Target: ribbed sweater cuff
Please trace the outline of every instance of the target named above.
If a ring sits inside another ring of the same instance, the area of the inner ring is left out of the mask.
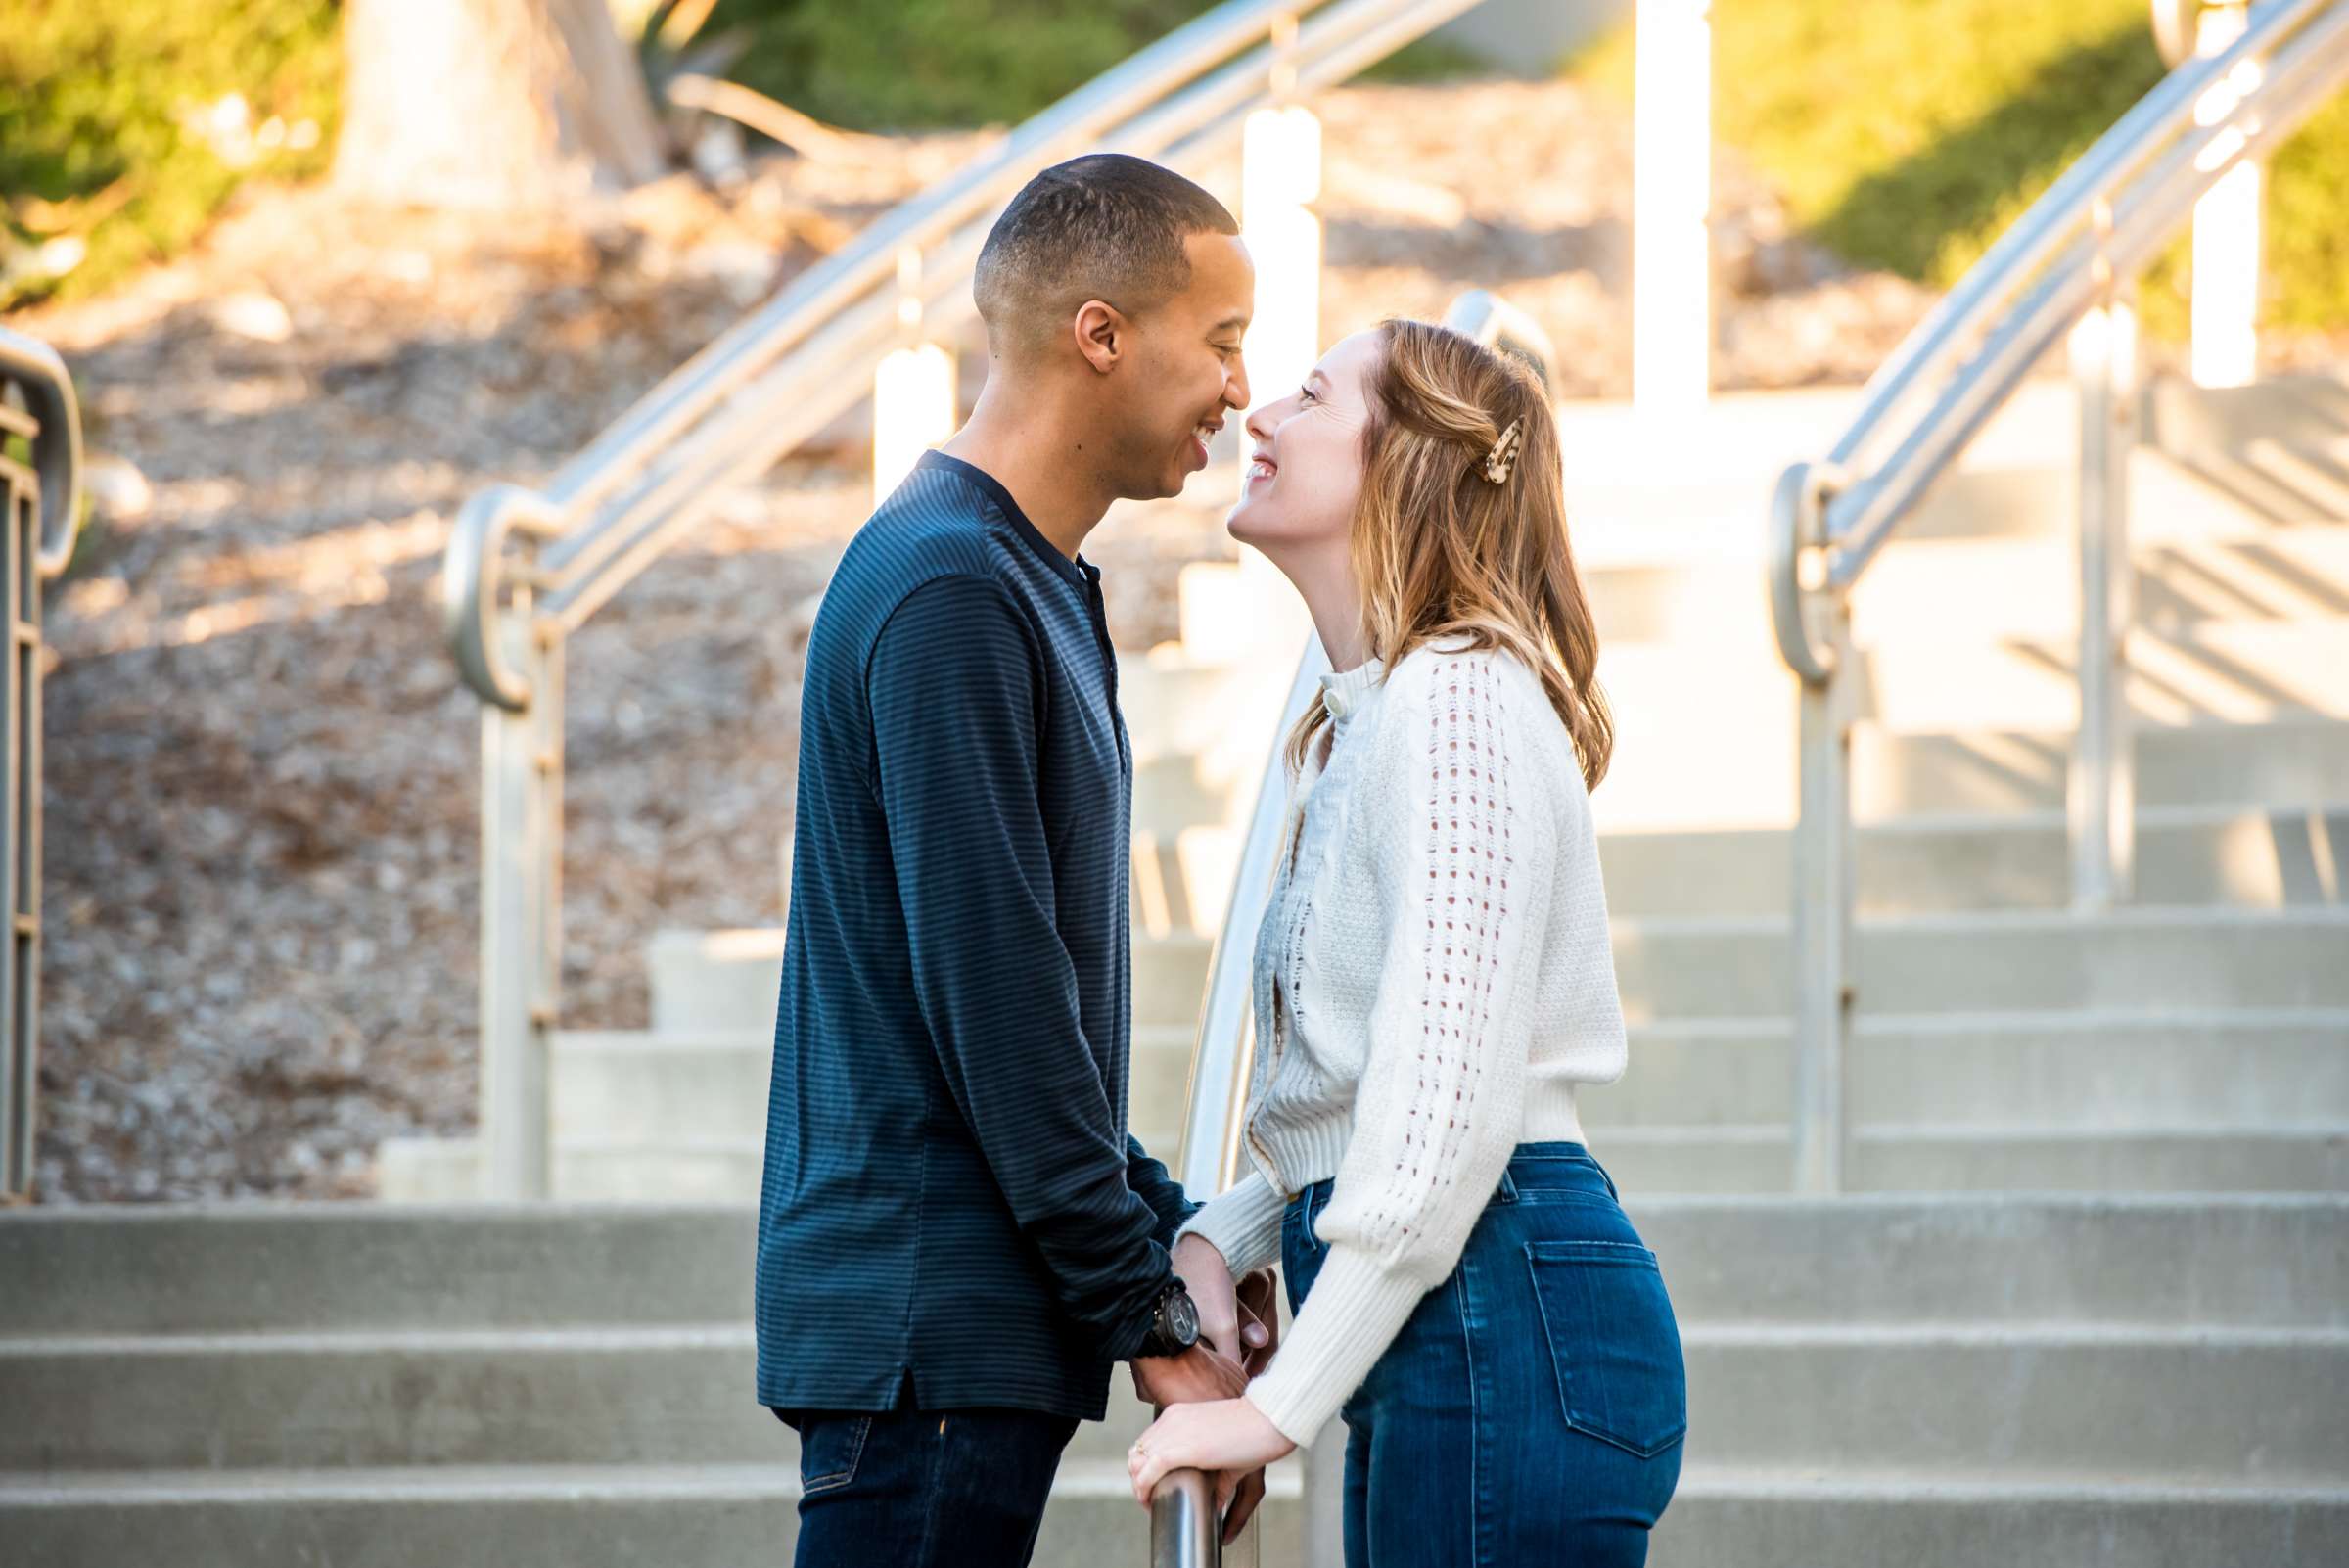
[[[1235,1282],[1245,1274],[1279,1262],[1280,1230],[1285,1203],[1260,1173],[1252,1173],[1245,1180],[1202,1206],[1175,1233],[1176,1244],[1184,1235],[1199,1234],[1221,1254]]]
[[[1427,1291],[1418,1281],[1381,1268],[1370,1256],[1342,1243],[1333,1243],[1269,1368],[1250,1384],[1246,1397],[1283,1434],[1300,1446],[1310,1443],[1366,1378]]]

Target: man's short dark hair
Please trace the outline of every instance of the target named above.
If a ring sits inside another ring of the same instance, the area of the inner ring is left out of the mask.
[[[974,294],[995,352],[1022,356],[1049,342],[1087,300],[1099,299],[1135,317],[1187,288],[1191,271],[1183,242],[1192,233],[1237,234],[1240,227],[1222,204],[1189,179],[1146,160],[1123,154],[1097,154],[1068,161],[1039,172],[1014,197],[992,227],[975,267]]]

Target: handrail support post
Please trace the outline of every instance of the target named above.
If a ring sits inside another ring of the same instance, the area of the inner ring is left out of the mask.
[[[2079,715],[2066,800],[2073,908],[2082,912],[2105,912],[2133,898],[2135,797],[2127,651],[2135,592],[2129,541],[2129,459],[2137,438],[2136,316],[2125,293],[2116,293],[2080,319],[2068,342],[2070,368],[2078,390],[2080,426],[2078,514],[2079,619]]]
[[[1793,1132],[1794,1184],[1797,1191],[1820,1195],[1840,1192],[1845,1186],[1847,1051],[1855,993],[1852,979],[1855,847],[1851,804],[1851,745],[1854,665],[1849,605],[1842,593],[1827,588],[1813,595],[1814,640],[1829,657],[1824,678],[1800,682],[1800,803],[1794,849],[1793,968],[1795,981]]]
[[[562,638],[534,623],[527,590],[498,617],[497,630],[510,668],[524,670],[530,695],[519,712],[490,704],[483,707],[483,810],[479,1075],[482,1196],[501,1201],[549,1197],[552,1181],[550,1061],[559,982],[563,721]]]

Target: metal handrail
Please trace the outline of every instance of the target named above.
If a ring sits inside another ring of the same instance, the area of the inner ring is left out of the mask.
[[[1474,0],[1227,0],[1030,119],[972,162],[888,212],[843,251],[817,264],[655,387],[538,489],[498,484],[469,498],[452,532],[442,580],[445,634],[464,682],[484,701],[518,713],[529,703],[530,682],[510,666],[495,623],[509,593],[532,596],[531,614],[564,633],[574,629],[711,509],[725,488],[760,472],[866,394],[871,364],[918,332],[950,328],[973,313],[967,282],[994,211],[1041,165],[1090,150],[1121,151],[1192,165],[1237,139],[1249,114],[1295,93],[1337,83],[1470,7]],[[504,559],[515,539],[525,541],[519,561]]]
[[[2247,29],[2223,51],[2183,64],[2137,104],[2037,201],[1898,348],[1866,385],[1861,409],[1816,472],[1782,483],[1773,508],[1770,581],[1778,649],[1788,666],[1809,681],[1825,680],[1829,661],[1806,624],[1805,594],[1847,591],[1888,538],[2050,346],[2094,304],[2113,278],[2131,276],[2178,229],[2197,198],[2238,161],[2265,155],[2320,106],[2349,73],[2349,9],[2334,0],[2273,0],[2252,8]],[[2222,81],[2234,85],[2237,99],[2223,116],[2197,108]],[[1800,558],[1811,550],[1826,557],[1815,582],[1800,582]],[[1904,425],[1894,423],[1936,379],[1946,377],[1921,411]],[[1890,444],[1890,454],[1870,469],[1864,457]]]
[[[76,541],[81,499],[82,438],[78,406],[70,376],[58,353],[48,344],[0,326],[0,383],[18,388],[38,433],[32,439],[33,468],[39,482],[41,508],[37,568],[41,578],[54,579],[67,569]]]
[[[2072,908],[2086,914],[2107,911],[2131,898],[2136,815],[2128,679],[2130,607],[2128,457],[2137,438],[2138,392],[2131,287],[2161,246],[2192,219],[2197,202],[2239,163],[2266,156],[2349,79],[2349,0],[2270,0],[2250,7],[2245,29],[2221,51],[2181,64],[2113,126],[2009,229],[1870,380],[1858,414],[1824,458],[1788,467],[1772,495],[1766,572],[1777,653],[1798,675],[1800,785],[1793,872],[1794,1065],[1792,1141],[1797,1186],[1829,1193],[1843,1185],[1849,1044],[1859,994],[1854,959],[1856,858],[1851,792],[1851,742],[1861,684],[1853,672],[1850,591],[1874,557],[2045,353],[2067,334],[2079,399],[2079,724],[2065,789]]]

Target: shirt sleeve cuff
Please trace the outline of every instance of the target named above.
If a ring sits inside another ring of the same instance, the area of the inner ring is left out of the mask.
[[[1426,1293],[1426,1287],[1412,1278],[1384,1269],[1367,1254],[1342,1243],[1333,1243],[1269,1368],[1252,1382],[1245,1397],[1285,1436],[1301,1446],[1310,1443],[1366,1378]]]
[[[1222,1256],[1235,1281],[1250,1272],[1278,1263],[1280,1254],[1280,1228],[1285,1201],[1260,1173],[1253,1172],[1242,1182],[1206,1203],[1175,1232],[1175,1242],[1192,1233],[1202,1236]]]

